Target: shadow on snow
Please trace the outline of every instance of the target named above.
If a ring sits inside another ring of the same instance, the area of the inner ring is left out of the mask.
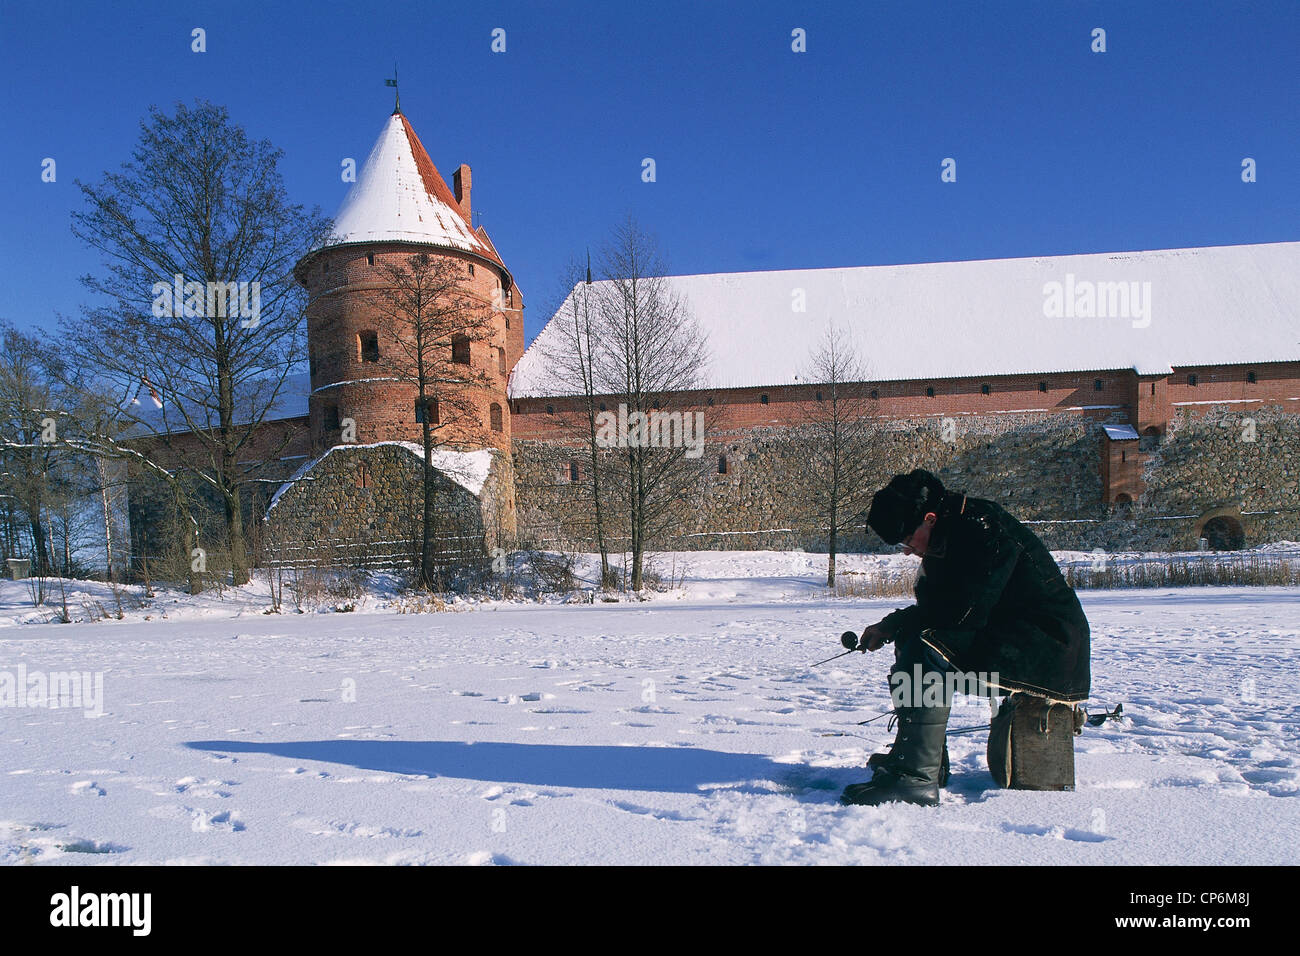
[[[746,784],[757,781],[777,781],[777,790],[802,790],[809,768],[775,762],[766,756],[674,747],[575,746],[494,742],[329,740],[265,743],[219,740],[187,742],[189,748],[224,754],[267,754],[288,759],[347,765],[366,770],[434,777],[451,777],[497,783],[513,783],[560,787],[693,793],[718,788],[747,789]]]

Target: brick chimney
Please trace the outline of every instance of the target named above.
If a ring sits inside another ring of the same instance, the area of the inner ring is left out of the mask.
[[[453,175],[453,185],[455,197],[459,205],[460,210],[466,219],[472,222],[471,215],[471,170],[469,165],[461,164]]]

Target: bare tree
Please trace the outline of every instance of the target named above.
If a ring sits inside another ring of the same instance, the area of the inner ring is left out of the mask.
[[[0,325],[0,432],[0,487],[25,518],[26,548],[16,540],[11,546],[16,553],[23,550],[33,559],[33,573],[46,576],[54,570],[55,556],[51,550],[47,516],[56,494],[56,467],[57,415],[62,403],[49,370],[49,361],[56,356],[35,338],[21,333],[6,322]]]
[[[609,563],[605,512],[608,495],[603,478],[604,463],[597,437],[597,417],[599,412],[596,365],[600,351],[596,339],[595,295],[593,291],[590,263],[584,273],[575,260],[571,262],[565,273],[564,285],[569,292],[554,321],[555,335],[547,342],[546,361],[559,388],[577,399],[576,413],[562,413],[557,419],[574,441],[582,445],[587,459],[587,479],[584,485],[591,502],[595,539],[600,557],[600,582],[603,589],[612,589],[618,579]]]
[[[873,419],[876,409],[865,384],[868,372],[846,331],[832,322],[812,353],[803,379],[815,385],[812,401],[805,404],[797,430],[805,452],[809,493],[804,505],[812,521],[826,532],[828,545],[827,587],[834,587],[840,536],[846,528],[862,525],[872,489],[868,480],[871,440],[875,428]]]
[[[474,345],[493,342],[492,307],[467,290],[468,272],[460,261],[421,252],[378,269],[386,287],[377,294],[379,364],[394,378],[415,387],[423,450],[423,482],[419,584],[432,588],[438,581],[438,475],[433,462],[434,449],[459,443],[465,431],[482,425],[482,400],[492,382],[486,363],[473,364]]]
[[[669,278],[655,242],[630,217],[616,229],[601,254],[602,281],[593,287],[594,392],[610,396],[619,406],[615,429],[610,430],[607,417],[596,442],[616,448],[622,464],[632,567],[631,589],[642,590],[646,544],[659,538],[682,517],[681,503],[700,478],[697,449],[685,441],[671,439],[672,424],[675,420],[679,440],[686,424],[693,426],[706,413],[692,410],[685,402],[701,387],[706,359],[706,339],[687,304]]]
[[[199,101],[193,108],[179,103],[173,116],[152,107],[131,160],[96,184],[78,183],[88,207],[73,216],[73,233],[105,256],[104,272],[83,278],[84,285],[108,304],[87,310],[84,321],[64,323],[64,335],[80,364],[94,368],[126,397],[146,383],[162,404],[158,415],[142,413],[122,402],[125,418],[169,450],[173,467],[186,466],[212,489],[221,505],[234,584],[246,584],[249,574],[240,495],[245,478],[236,462],[278,400],[286,378],[300,357],[305,294],[292,277],[293,266],[329,229],[319,212],[289,203],[278,168],[281,153],[265,141],[252,141],[221,106]],[[179,432],[193,439],[176,441]]]

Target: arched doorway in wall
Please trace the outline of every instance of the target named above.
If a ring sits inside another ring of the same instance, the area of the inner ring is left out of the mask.
[[[1240,520],[1230,515],[1221,515],[1208,519],[1201,528],[1200,537],[1205,539],[1209,548],[1216,551],[1231,551],[1242,550],[1245,546],[1245,534]]]
[[[1115,496],[1113,503],[1113,514],[1118,518],[1125,520],[1132,520],[1133,499],[1128,493],[1121,493]]]
[[[1152,425],[1143,430],[1139,439],[1139,451],[1149,453],[1157,450],[1161,442],[1161,433],[1158,426]]]

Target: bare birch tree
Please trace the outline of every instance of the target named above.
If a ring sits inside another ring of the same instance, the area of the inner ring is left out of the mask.
[[[846,528],[863,525],[873,489],[868,479],[876,403],[871,398],[866,382],[868,371],[846,331],[832,322],[810,357],[803,380],[814,384],[812,401],[805,405],[798,428],[807,463],[807,486],[811,490],[805,504],[812,521],[826,532],[828,545],[827,587],[834,587],[840,536]]]
[[[591,341],[594,349],[593,391],[610,396],[610,403],[621,407],[606,414],[618,417],[612,430],[607,416],[596,442],[616,448],[622,467],[631,557],[631,588],[637,592],[643,588],[644,558],[648,543],[662,538],[682,520],[682,503],[701,477],[698,450],[682,440],[672,441],[671,424],[675,419],[679,440],[687,420],[694,426],[696,412],[688,405],[690,394],[701,389],[706,361],[706,339],[687,304],[668,277],[655,241],[629,217],[614,232],[601,253],[601,281],[593,286]],[[657,436],[651,429],[659,422]]]
[[[606,513],[609,496],[604,474],[605,466],[597,438],[597,416],[601,410],[597,392],[597,361],[601,353],[596,340],[598,319],[589,263],[585,272],[572,260],[562,281],[569,292],[554,321],[555,336],[550,339],[545,353],[548,366],[560,390],[576,398],[577,410],[559,415],[560,424],[583,449],[587,462],[587,474],[584,486],[591,503],[594,535],[600,558],[600,582],[602,589],[612,589],[617,578],[610,565]]]

